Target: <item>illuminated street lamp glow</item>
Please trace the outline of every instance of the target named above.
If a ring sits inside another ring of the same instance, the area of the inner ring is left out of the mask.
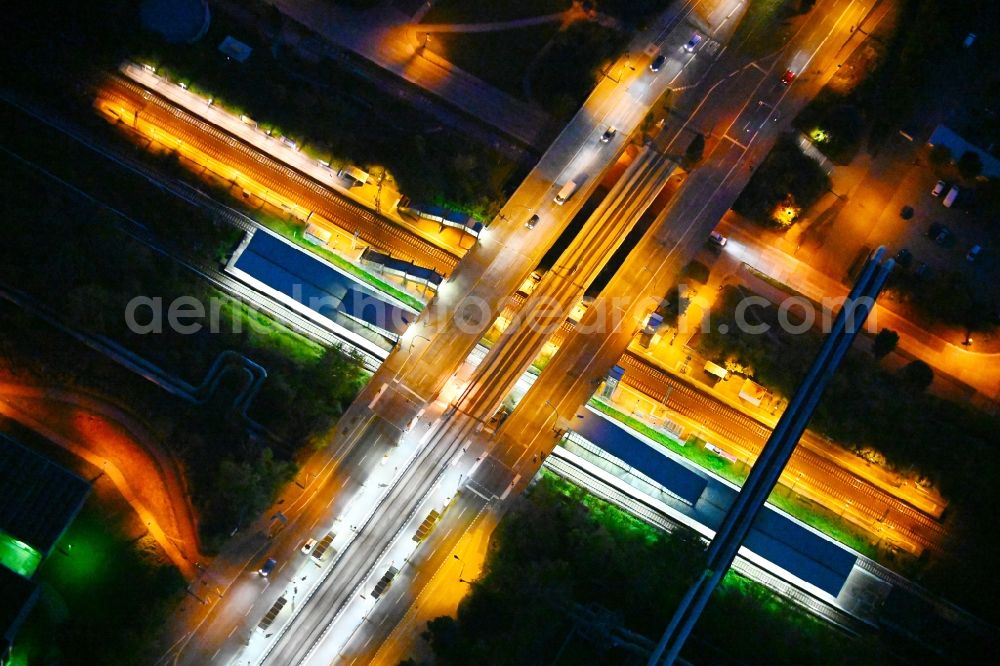
[[[801,208],[794,205],[794,199],[790,193],[786,199],[778,204],[772,213],[772,217],[777,223],[783,227],[790,226],[797,218]]]
[[[42,560],[42,554],[29,545],[3,532],[0,532],[0,564],[12,571],[27,578],[32,577]]]
[[[810,138],[813,142],[818,143],[823,143],[829,141],[831,135],[821,128],[814,128],[810,133]]]

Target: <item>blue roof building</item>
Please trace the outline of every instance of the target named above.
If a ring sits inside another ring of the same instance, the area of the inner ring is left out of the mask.
[[[336,314],[346,316],[393,339],[398,338],[417,317],[417,312],[357,281],[355,277],[311,254],[268,232],[258,231],[237,251],[226,270],[255,286],[260,285],[282,296],[282,300],[309,314],[314,319],[325,319],[328,325],[335,324]]]
[[[654,481],[669,495],[680,500],[674,508],[714,531],[719,527],[725,512],[736,499],[737,489],[699,469],[661,445],[647,441],[603,415],[588,409],[574,419],[574,433],[599,447],[639,474],[642,481]],[[856,553],[797,520],[768,505],[759,515],[743,545],[750,551],[796,577],[836,598],[858,560]]]

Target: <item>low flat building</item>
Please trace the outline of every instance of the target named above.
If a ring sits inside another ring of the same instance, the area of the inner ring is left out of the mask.
[[[6,435],[0,434],[0,565],[26,578],[30,578],[42,560],[51,553],[59,539],[78,514],[91,490],[90,484],[75,474],[18,443]]]
[[[645,486],[679,500],[672,505],[676,510],[714,531],[722,521],[725,512],[736,499],[737,487],[723,482],[662,446],[640,436],[609,418],[587,408],[577,415],[565,446],[572,446],[575,437],[582,451],[594,452],[587,442],[607,453],[602,458],[640,480],[636,487]],[[806,583],[836,599],[856,564],[857,554],[825,535],[767,504],[756,519],[743,545],[750,551],[789,576],[785,579],[797,584]]]
[[[277,299],[306,317],[365,349],[373,348],[370,341],[360,337],[346,326],[352,322],[392,341],[397,340],[409,324],[417,319],[417,311],[362,283],[354,276],[313,254],[266,230],[257,230],[236,250],[225,271],[252,287]]]
[[[1000,161],[989,152],[969,142],[955,131],[944,125],[938,125],[933,132],[928,140],[928,146],[944,146],[949,150],[953,159],[957,160],[968,151],[979,155],[982,166],[981,175],[993,178],[1000,177]]]
[[[42,562],[55,548],[58,541],[79,513],[91,490],[90,483],[43,456],[25,447],[6,435],[0,433],[0,666],[8,663],[17,632],[29,614],[39,595],[39,587],[30,579]]]
[[[39,595],[39,588],[35,583],[3,567],[0,567],[0,666],[7,664],[11,656],[10,654],[17,633],[32,609]]]

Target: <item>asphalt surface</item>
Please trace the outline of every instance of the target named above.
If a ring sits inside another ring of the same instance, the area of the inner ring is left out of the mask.
[[[683,69],[684,63],[673,62],[657,75],[647,70],[645,61],[628,76],[602,82],[517,191],[496,220],[447,281],[343,419],[357,450],[367,449],[376,438],[386,436],[390,423],[401,432],[437,397],[506,302],[584,202],[616,155],[597,139],[611,123],[625,136],[637,126],[645,109]],[[296,663],[326,649],[323,640],[359,585],[377,570],[372,555],[380,544],[391,544],[412,512],[400,513],[410,507],[419,506],[446,466],[470,446],[466,439],[482,425],[458,412],[443,420],[431,443],[419,454],[359,536],[371,547],[353,550],[337,567],[338,576],[326,579],[316,593],[321,602],[309,604],[319,610],[296,615],[269,649],[265,663],[285,664]],[[516,476],[503,461],[490,459],[470,465],[467,486],[483,488],[483,497],[505,496]],[[561,207],[551,201],[556,191],[571,178],[582,181],[576,193]],[[540,216],[539,224],[529,231],[524,223],[533,213]],[[378,421],[370,420],[371,409],[377,407]],[[465,455],[467,465],[478,446]]]
[[[694,171],[675,203],[656,223],[600,297],[611,301],[612,308],[592,307],[503,428],[501,442],[479,435],[483,423],[458,411],[437,420],[392,486],[375,503],[353,539],[338,556],[335,570],[316,584],[304,608],[286,622],[267,650],[266,664],[300,663],[339,647],[327,639],[341,631],[336,621],[350,613],[356,598],[387,566],[383,558],[409,523],[422,512],[440,478],[461,469],[459,478],[484,502],[519,491],[538,468],[538,457],[554,445],[553,427],[560,428],[615,363],[655,302],[741,189],[746,177],[731,179],[743,159],[765,153],[781,125],[768,119],[790,89],[776,82],[781,55],[764,66],[742,63],[732,72],[738,84],[727,90],[723,79],[704,83],[710,92],[724,92],[694,109],[692,118],[710,138],[705,165]],[[301,512],[329,524],[345,507],[347,485],[367,475],[361,456],[386,450],[402,456],[409,445],[393,446],[414,423],[418,432],[433,398],[440,395],[445,405],[460,394],[463,377],[453,378],[466,357],[513,293],[586,199],[615,155],[597,140],[610,123],[626,134],[634,130],[649,104],[680,75],[690,58],[671,57],[659,75],[648,72],[648,43],[631,51],[645,54],[617,82],[605,78],[508,203],[499,218],[458,267],[346,415],[328,460],[339,471],[322,482],[322,497],[332,498],[324,508],[315,501],[306,503]],[[785,52],[822,46],[836,25],[846,34],[845,11],[861,12],[859,3],[839,0],[819,4],[817,16]],[[226,622],[216,622],[218,634],[199,633],[195,642],[201,661],[187,653],[185,663],[203,663],[217,657]],[[689,37],[686,25],[671,34],[681,16],[672,16],[652,33],[661,44],[668,38],[680,47]],[[566,181],[584,176],[582,185],[564,207],[554,206],[552,196]],[[461,520],[449,511],[441,522],[453,531],[472,519],[466,510]],[[594,326],[601,310],[621,316],[609,327]],[[281,541],[268,550],[286,559],[295,542]],[[687,122],[664,144],[668,150],[691,131]],[[265,593],[250,608],[263,614],[269,604]],[[524,228],[525,219],[536,213],[541,217],[535,229]],[[281,568],[272,575],[271,586],[284,584]],[[813,85],[799,95],[801,104],[816,91]],[[238,602],[228,615],[239,615],[243,608]],[[406,611],[396,604],[396,620]],[[721,121],[722,131],[711,131]]]
[[[522,445],[541,454],[551,451],[556,439],[537,427],[556,411],[559,423],[565,424],[615,364],[689,259],[706,241],[708,235],[748,181],[752,165],[767,153],[784,125],[773,118],[791,118],[822,85],[823,76],[837,56],[841,57],[843,40],[868,9],[854,0],[836,0],[818,3],[805,23],[782,52],[761,62],[749,62],[735,54],[724,54],[696,95],[687,96],[688,118],[664,140],[668,151],[689,128],[697,128],[708,137],[704,161],[692,171],[672,204],[666,208],[587,312],[574,333],[565,340],[547,368],[503,426],[501,433],[508,451]],[[790,87],[778,81],[787,63],[818,51],[811,64]],[[784,100],[793,90],[795,94],[789,101]]]
[[[99,91],[96,103],[104,105],[119,115],[121,122],[133,126],[137,124],[158,128],[167,135],[163,137],[164,142],[178,141],[211,156],[273,192],[321,216],[349,233],[357,233],[359,239],[396,257],[412,261],[418,265],[431,268],[444,275],[450,274],[459,261],[457,257],[335,192],[331,189],[181,109],[135,83],[118,76],[107,76]]]

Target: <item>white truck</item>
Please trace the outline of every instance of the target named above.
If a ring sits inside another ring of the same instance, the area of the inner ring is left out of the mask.
[[[554,198],[554,202],[558,205],[562,205],[571,197],[578,187],[580,178],[575,178],[564,184]]]
[[[945,197],[942,202],[944,206],[948,208],[952,207],[960,193],[960,189],[957,185],[953,185],[950,189]]]

